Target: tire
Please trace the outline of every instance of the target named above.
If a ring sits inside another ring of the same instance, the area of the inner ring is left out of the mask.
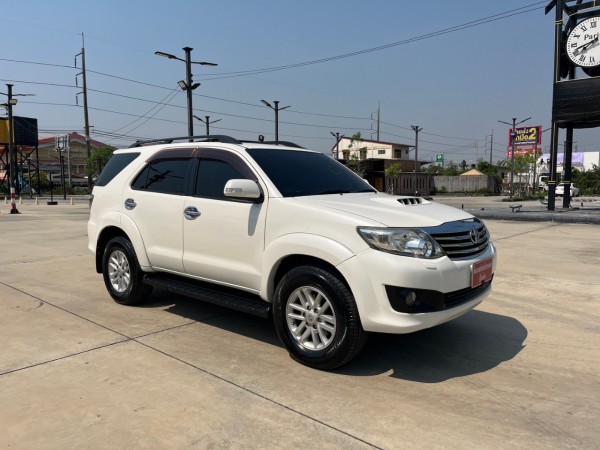
[[[313,266],[299,266],[289,271],[280,281],[275,291],[273,309],[273,320],[278,335],[291,357],[304,365],[321,370],[329,370],[342,366],[358,355],[366,343],[367,333],[363,330],[354,298],[346,285],[339,280],[337,276],[322,268]]]
[[[121,237],[117,237],[110,240],[104,250],[102,265],[103,276],[106,287],[109,293],[116,303],[123,305],[131,305],[140,303],[148,298],[152,290],[152,286],[143,283],[143,272],[140,267],[133,247],[131,243],[128,239]]]

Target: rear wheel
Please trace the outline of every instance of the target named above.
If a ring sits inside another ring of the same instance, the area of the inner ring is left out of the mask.
[[[350,361],[363,349],[368,334],[362,328],[354,298],[348,288],[337,276],[322,268],[313,266],[300,266],[289,271],[280,281],[275,292],[273,311],[274,322],[278,335],[292,358],[301,363],[314,368],[327,370],[336,368]]]
[[[140,267],[133,247],[130,241],[122,237],[116,237],[109,241],[104,251],[102,269],[103,267],[103,276],[106,287],[111,296],[117,303],[125,305],[131,305],[139,303],[147,299],[152,290],[152,286],[143,283],[143,272]]]

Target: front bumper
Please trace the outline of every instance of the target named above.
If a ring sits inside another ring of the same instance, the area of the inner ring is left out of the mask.
[[[471,260],[451,260],[447,257],[431,260],[406,257],[369,249],[342,263],[338,268],[347,281],[356,301],[363,328],[367,331],[391,333],[408,333],[431,327],[451,320],[475,308],[491,291],[491,281],[475,288],[471,288],[471,267],[475,263],[492,257],[494,273],[496,264],[496,249],[491,242],[486,251]],[[403,301],[408,292],[415,292],[417,300],[415,308],[406,308]]]

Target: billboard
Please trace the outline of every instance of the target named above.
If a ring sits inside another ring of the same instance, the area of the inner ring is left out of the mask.
[[[13,116],[13,136],[15,145],[30,146],[38,146],[38,130],[37,119],[17,116]],[[9,137],[8,128],[8,119],[3,117],[0,121],[0,144],[9,145],[8,135]]]
[[[512,129],[513,128],[509,128],[508,133],[508,143],[509,147],[512,147],[514,138],[514,144],[516,146],[532,146],[536,144],[541,145],[542,126],[532,126],[530,127],[525,127],[515,128],[515,134],[513,138]]]

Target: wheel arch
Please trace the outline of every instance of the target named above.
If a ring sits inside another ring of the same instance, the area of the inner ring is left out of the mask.
[[[310,265],[319,267],[328,271],[337,277],[350,289],[348,282],[336,266],[355,255],[352,251],[338,242],[320,236],[312,235],[294,234],[296,235],[287,235],[270,245],[265,253],[263,277],[261,291],[267,301],[272,302],[275,290],[280,280],[290,269],[303,265]]]
[[[102,273],[102,261],[105,248],[108,242],[115,237],[121,236],[129,240],[133,245],[140,267],[146,269],[150,267],[150,262],[147,256],[143,240],[139,231],[131,219],[126,216],[121,216],[121,220],[116,222],[108,223],[106,225],[99,234],[96,245],[96,252],[95,256],[96,268],[97,273]]]

